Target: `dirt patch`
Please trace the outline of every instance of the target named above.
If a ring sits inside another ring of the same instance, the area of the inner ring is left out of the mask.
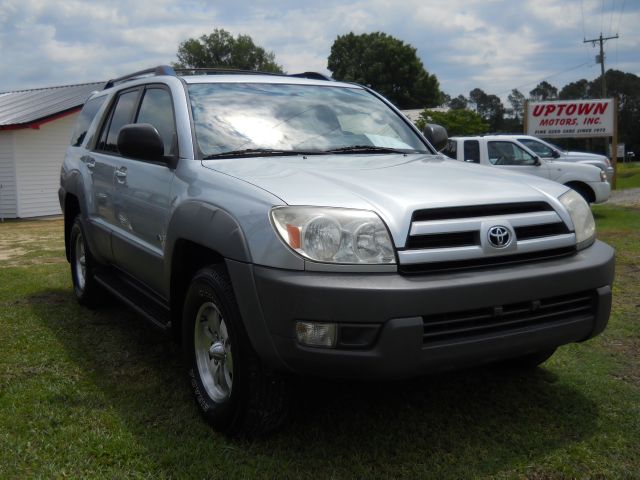
[[[3,266],[15,266],[48,263],[58,263],[64,259],[64,244],[63,221],[60,217],[45,220],[13,221],[0,223],[0,260]]]
[[[633,189],[616,190],[611,192],[611,195],[607,203],[626,206],[636,207],[640,207],[640,188],[631,188]]]

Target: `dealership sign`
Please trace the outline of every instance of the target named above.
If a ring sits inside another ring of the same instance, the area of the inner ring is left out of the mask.
[[[614,132],[614,99],[596,99],[590,100],[529,102],[527,111],[526,134],[542,137],[612,137]]]

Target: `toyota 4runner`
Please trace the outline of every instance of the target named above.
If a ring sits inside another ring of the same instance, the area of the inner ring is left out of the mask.
[[[80,115],[62,167],[59,196],[64,214],[65,243],[75,294],[82,305],[95,306],[107,291],[182,342],[188,379],[200,412],[215,428],[230,434],[251,434],[276,428],[285,417],[289,374],[374,379],[409,377],[440,370],[504,361],[517,365],[538,365],[563,344],[585,341],[603,331],[609,318],[614,267],[614,250],[595,238],[595,225],[589,206],[574,190],[549,180],[500,172],[447,159],[388,101],[364,86],[333,81],[315,73],[293,76],[230,72],[177,72],[167,66],[109,81],[104,90],[91,94]]]

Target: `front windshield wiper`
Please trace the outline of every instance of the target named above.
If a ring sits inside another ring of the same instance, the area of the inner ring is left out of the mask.
[[[413,153],[430,153],[416,150],[408,149],[400,149],[388,147],[384,147],[367,145],[355,145],[351,146],[348,146],[327,150],[327,153],[398,153],[402,154]]]
[[[217,159],[222,158],[234,158],[260,156],[280,156],[303,155],[316,155],[323,154],[324,152],[313,150],[284,150],[260,148],[251,148],[249,149],[243,149],[217,153],[204,156],[203,160]]]

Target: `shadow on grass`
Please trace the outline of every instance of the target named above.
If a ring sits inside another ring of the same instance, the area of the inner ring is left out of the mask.
[[[60,342],[72,359],[101,392],[95,408],[114,410],[156,473],[165,476],[207,477],[211,476],[295,478],[448,477],[488,476],[515,468],[523,469],[558,449],[591,436],[598,413],[596,405],[544,367],[527,373],[487,368],[444,374],[401,382],[373,383],[296,379],[296,403],[290,424],[270,438],[251,443],[232,441],[213,432],[200,420],[182,372],[179,350],[169,340],[155,333],[137,316],[118,304],[94,312],[75,305],[73,295],[67,290],[49,290],[25,299],[29,307]],[[71,392],[59,401],[69,406],[79,401]]]

